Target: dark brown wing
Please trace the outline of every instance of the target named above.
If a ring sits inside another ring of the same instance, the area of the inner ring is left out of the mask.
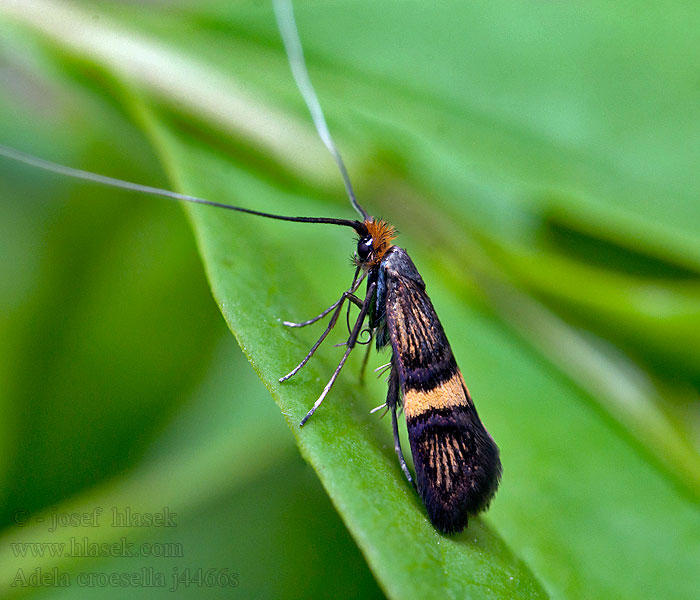
[[[381,297],[385,302],[385,318],[388,335],[393,351],[393,367],[398,378],[416,474],[417,487],[433,524],[440,530],[447,533],[458,532],[466,526],[469,515],[486,509],[500,481],[501,467],[498,448],[481,422],[455,360],[443,329],[412,261],[402,249],[394,247],[382,262],[380,280],[383,287]]]

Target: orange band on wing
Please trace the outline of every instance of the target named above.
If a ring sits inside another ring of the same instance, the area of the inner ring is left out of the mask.
[[[403,398],[403,404],[404,412],[407,418],[415,417],[433,410],[449,408],[457,406],[469,406],[470,402],[467,397],[461,373],[457,372],[448,380],[429,390],[410,389],[405,391]]]

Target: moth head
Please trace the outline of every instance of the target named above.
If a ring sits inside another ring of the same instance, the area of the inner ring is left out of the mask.
[[[392,241],[396,236],[395,228],[385,221],[381,220],[368,219],[363,223],[365,231],[361,231],[357,244],[355,263],[359,266],[369,269],[379,264],[385,254],[392,246]]]

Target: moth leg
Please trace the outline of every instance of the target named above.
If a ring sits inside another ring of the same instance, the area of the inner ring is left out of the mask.
[[[377,378],[379,378],[390,368],[391,368],[392,364],[393,363],[389,362],[375,369],[374,372],[377,373]]]
[[[391,410],[392,418],[392,425],[396,452],[400,463],[401,468],[405,475],[409,483],[411,483],[415,488],[415,484],[409,470],[402,452],[398,428],[396,412],[397,408],[395,407]]]
[[[370,410],[370,414],[373,414],[383,408],[385,409],[385,412],[378,418],[383,418],[387,412],[388,412],[389,408],[385,403],[382,404]]]
[[[346,291],[335,304],[336,309],[325,330],[308,353],[296,367],[286,375],[280,378],[279,381],[281,383],[289,379],[293,376],[306,364],[336,324],[344,302],[347,299],[359,303],[362,307],[362,302],[355,296],[349,292]],[[313,321],[305,323],[308,324]]]
[[[398,407],[398,375],[396,370],[392,364],[392,369],[389,382],[386,405],[390,408],[392,417],[392,427],[396,454],[397,454],[401,468],[407,479],[415,488],[415,484],[404,457],[401,446],[396,412]]]
[[[364,385],[364,379],[370,353],[371,349],[371,343],[367,344],[367,349],[365,353],[361,367],[360,372],[359,380],[361,385]],[[372,336],[370,336],[369,342],[372,340]]]
[[[359,302],[359,298],[348,292],[343,292],[343,294],[335,305],[335,311],[325,330],[311,348],[308,354],[303,358],[301,362],[288,373],[284,377],[280,377],[279,381],[281,384],[298,373],[302,367],[306,364],[326,338],[338,321],[338,317],[343,307],[345,300],[351,296]]]
[[[348,304],[346,314],[346,322],[348,334],[351,334],[350,319],[350,312],[351,306],[349,302]],[[352,298],[348,297],[358,308],[362,308],[362,302],[356,297],[352,295]],[[369,344],[374,334],[372,330],[368,329],[369,335],[370,333],[369,339],[365,342],[358,342],[364,344]]]
[[[300,426],[303,426],[321,404],[335,382],[350,353],[354,347],[369,309],[374,294],[376,289],[376,282],[372,282],[367,289],[367,293],[352,331],[348,339],[345,352],[331,378],[325,387],[321,394],[305,417],[300,421]],[[338,310],[334,315],[336,320],[342,305],[340,305]]]
[[[297,327],[303,327],[314,323],[326,316],[340,305],[347,299],[351,300],[355,304],[360,308],[362,305],[362,301],[353,294],[352,291],[349,290],[344,292],[339,299],[321,313],[315,317],[306,321],[300,322],[295,322],[283,321],[284,326],[299,328]]]
[[[338,300],[314,318],[299,323],[286,321],[283,322],[284,325],[290,327],[303,327],[312,324],[316,322],[324,317],[344,302],[345,299],[352,296],[352,300],[358,307],[362,307],[362,302],[356,297],[353,294],[364,279],[364,275],[358,279],[359,267],[355,273],[350,289],[344,292]]]
[[[348,333],[348,335],[350,335],[352,330],[351,331],[350,322],[350,313],[351,305],[352,304],[348,303],[346,313],[346,325]]]

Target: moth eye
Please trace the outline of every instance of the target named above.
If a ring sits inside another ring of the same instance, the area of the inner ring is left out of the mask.
[[[358,257],[362,260],[366,260],[371,252],[372,250],[372,236],[367,236],[358,241],[357,250]]]

